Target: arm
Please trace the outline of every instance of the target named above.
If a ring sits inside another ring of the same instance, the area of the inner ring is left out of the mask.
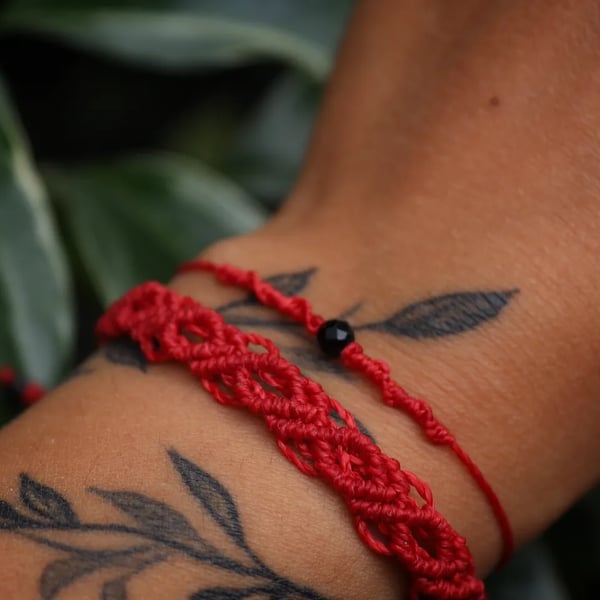
[[[598,296],[593,282],[598,222],[593,144],[598,90],[594,84],[598,50],[592,38],[599,28],[593,2],[567,8],[532,3],[462,3],[460,10],[443,3],[383,2],[360,4],[349,30],[302,175],[283,212],[262,231],[209,248],[206,256],[271,275],[315,269],[302,290],[321,314],[336,316],[359,305],[350,318],[368,352],[391,363],[394,376],[412,392],[426,398],[488,477],[507,509],[519,544],[539,532],[597,480],[600,461],[597,360]],[[0,583],[0,595],[36,598],[41,587],[64,583],[63,598],[98,597],[103,584],[125,578],[129,597],[189,597],[211,588],[280,585],[289,598],[398,598],[402,584],[394,566],[372,555],[358,542],[342,506],[326,489],[300,475],[285,462],[260,424],[247,415],[217,405],[176,367],[146,367],[119,351],[93,358],[84,371],[0,433],[0,496],[22,512],[29,501],[41,513],[52,509],[60,525],[22,535],[1,524],[0,555],[11,570]],[[500,554],[498,529],[486,503],[453,456],[428,445],[404,416],[384,407],[368,385],[344,376],[317,358],[316,348],[287,327],[271,322],[261,328],[360,419],[384,450],[431,485],[440,511],[469,541],[481,574],[488,572]],[[220,288],[209,278],[187,275],[174,280],[174,287],[218,308],[243,296]],[[160,503],[168,537],[131,530],[144,522],[136,493]],[[182,473],[194,473],[237,529],[223,527],[191,489]],[[247,324],[273,317],[259,309],[240,305],[227,316]],[[139,559],[113,565],[102,551],[134,548]],[[57,544],[78,545],[78,567],[56,565],[68,555]],[[430,313],[447,295],[443,320],[408,318]],[[194,534],[211,547],[201,552]],[[60,492],[60,498],[31,480]]]

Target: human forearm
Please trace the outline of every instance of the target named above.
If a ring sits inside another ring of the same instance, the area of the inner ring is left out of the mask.
[[[538,5],[544,19],[534,22],[524,3],[462,3],[459,11],[443,2],[403,3],[363,2],[352,26],[300,181],[280,216],[254,235],[218,244],[207,252],[210,258],[257,270],[261,275],[308,273],[300,290],[326,318],[347,313],[368,353],[387,360],[394,376],[414,394],[426,398],[487,476],[506,508],[519,544],[543,529],[597,479],[600,464],[597,361],[600,318],[594,281],[598,223],[593,137],[597,88],[586,83],[597,69],[589,33],[596,25],[593,3]],[[332,494],[296,473],[279,455],[261,426],[248,417],[217,406],[177,369],[153,368],[146,376],[121,366],[104,366],[80,378],[0,434],[3,499],[18,504],[17,481],[20,470],[64,492],[75,509],[90,512],[85,522],[123,522],[123,516],[86,487],[135,491],[163,501],[184,514],[203,536],[215,525],[193,502],[167,452],[171,448],[217,478],[234,496],[250,546],[271,569],[298,585],[310,585],[324,596],[348,598],[396,598],[401,584],[393,567],[367,553],[357,540],[343,509]],[[384,406],[372,388],[319,358],[315,346],[269,312],[239,303],[224,316],[273,337],[288,355],[356,415],[383,449],[431,485],[438,508],[468,541],[481,574],[488,572],[500,554],[499,530],[482,495],[453,455],[428,444],[406,416]],[[213,570],[176,555],[138,577],[140,590],[177,595],[213,585]],[[14,557],[15,572],[6,585],[37,587],[42,569],[57,556],[48,548],[1,534],[0,553]],[[209,278],[193,274],[177,278],[173,286],[216,308],[243,297],[239,292],[223,291]],[[429,309],[444,304],[440,320]],[[570,52],[555,50],[558,39]],[[230,582],[224,570],[218,583]]]
[[[77,376],[0,434],[2,507],[0,514],[0,554],[5,565],[0,591],[3,598],[53,598],[94,598],[99,597],[103,587],[122,581],[129,597],[211,597],[207,589],[232,588],[242,591],[261,589],[277,598],[330,598],[397,597],[398,583],[390,585],[390,570],[359,545],[339,503],[319,485],[308,481],[287,464],[260,423],[245,414],[219,406],[177,368],[148,366],[143,372],[134,351],[111,348],[85,365]],[[60,494],[71,505],[69,510],[49,489]],[[21,513],[17,519],[7,505]],[[348,565],[360,565],[361,569],[348,569]]]

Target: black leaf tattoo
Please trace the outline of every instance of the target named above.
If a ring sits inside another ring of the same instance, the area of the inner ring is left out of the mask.
[[[69,380],[88,375],[92,374],[94,371],[90,366],[84,365],[79,365],[74,369],[67,375],[66,380]]]
[[[119,577],[105,583],[102,588],[101,596],[101,600],[127,600],[127,585],[129,581],[133,576],[137,575],[147,568],[153,565],[168,559],[168,555],[163,553],[157,553],[146,557],[139,557],[131,566],[130,571]]]
[[[270,284],[283,294],[287,296],[293,296],[298,294],[308,286],[310,280],[317,270],[316,268],[310,268],[299,272],[277,274],[266,278],[263,280]],[[237,308],[254,305],[258,303],[256,297],[252,294],[248,294],[245,298],[228,303],[217,308],[216,310],[222,313]]]
[[[114,364],[133,367],[140,371],[145,373],[148,368],[148,361],[137,343],[133,340],[127,337],[123,337],[107,342],[102,348],[102,352],[108,361]]]
[[[278,274],[267,278],[264,280],[286,296],[293,296],[298,294],[307,287],[311,279],[316,272],[316,268],[310,268],[299,272]]]
[[[238,546],[246,548],[246,542],[244,538],[239,515],[232,497],[226,489],[214,478],[194,464],[183,457],[173,450],[169,450],[169,455],[173,464],[191,493]]]
[[[136,492],[113,492],[89,487],[90,492],[99,496],[135,520],[140,527],[152,534],[161,535],[167,530],[171,536],[190,541],[201,541],[198,535],[189,522],[182,514],[163,503]]]
[[[61,525],[74,526],[78,524],[78,519],[71,506],[67,500],[56,491],[33,480],[23,473],[20,483],[20,495],[22,504],[32,512],[43,518]]]
[[[206,564],[231,575],[240,582],[239,587],[206,587],[194,593],[190,600],[264,599],[271,600],[327,600],[314,590],[296,584],[269,568],[250,547],[244,533],[240,514],[231,493],[217,479],[174,450],[169,450],[169,456],[186,489],[223,533],[221,542],[228,537],[244,552],[245,559],[227,555],[227,550],[218,549],[219,540],[212,541],[205,540],[189,518],[165,503],[135,491],[111,491],[92,487],[88,491],[117,509],[127,518],[126,522],[97,523],[81,521],[65,497],[56,490],[22,473],[18,507],[0,499],[0,531],[18,536],[63,554],[45,567],[39,581],[40,600],[57,600],[62,592],[77,581],[88,576],[104,573],[108,576],[100,584],[97,597],[101,600],[128,600],[128,583],[154,565],[181,556],[200,564]],[[33,514],[29,517],[23,510]],[[97,582],[98,576],[90,580]]]
[[[497,317],[519,290],[514,288],[500,291],[471,291],[452,293],[422,300],[411,304],[382,320],[353,326],[356,331],[365,330],[378,331],[389,334],[417,339],[435,338],[459,334],[476,328]],[[256,303],[256,299],[251,295],[246,298],[217,308],[221,312],[227,312],[227,322],[240,327],[274,329],[307,341],[304,328],[298,323],[282,318],[261,316],[254,311],[246,310]],[[345,370],[339,367],[335,361],[324,362],[318,353],[311,352],[307,344],[286,347],[284,352],[302,369],[330,372],[343,376]],[[276,275],[265,279],[287,294],[298,294],[308,286],[317,269],[312,268],[303,271]],[[343,311],[335,318],[347,320],[355,316],[364,306],[364,302],[358,302]]]
[[[41,577],[40,584],[40,593],[42,600],[53,600],[64,589],[83,576],[90,574],[97,570],[101,566],[109,566],[109,561],[104,562],[101,558],[92,554],[88,555],[84,555],[78,556],[72,556],[52,562],[46,567]]]
[[[128,577],[122,577],[105,583],[102,590],[101,600],[127,600],[127,587]]]
[[[18,523],[25,518],[8,503],[4,501],[0,501],[0,529],[9,529],[18,524]]]
[[[314,352],[313,346],[314,342],[310,343],[307,339],[307,343],[301,345],[280,347],[281,352],[285,356],[303,372],[317,372],[327,374],[336,375],[342,379],[351,380],[352,375],[345,369],[341,363],[319,352]]]
[[[273,588],[258,587],[256,588],[212,588],[198,591],[191,596],[189,600],[242,600],[253,597],[264,597],[272,592]]]
[[[358,326],[356,330],[365,329],[374,330],[415,339],[433,338],[458,334],[475,328],[496,317],[508,303],[513,296],[519,292],[516,288],[511,290],[487,292],[463,292],[444,295],[413,303],[385,320]]]

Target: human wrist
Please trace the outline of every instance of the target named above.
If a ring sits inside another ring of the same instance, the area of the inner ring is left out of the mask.
[[[485,573],[495,561],[500,544],[497,526],[480,492],[454,456],[438,449],[432,451],[427,442],[406,416],[395,414],[393,410],[384,406],[378,392],[373,387],[344,369],[340,362],[323,357],[314,339],[309,339],[279,315],[255,304],[241,301],[245,293],[234,290],[228,300],[215,308],[229,321],[245,329],[266,335],[280,346],[284,355],[311,377],[323,384],[327,390],[358,418],[359,426],[377,441],[385,452],[400,460],[402,467],[414,472],[440,492],[435,503],[460,533],[475,540],[473,546],[479,568]],[[318,255],[320,249],[313,244],[299,244],[300,252],[294,252],[293,244],[285,246],[285,260],[280,253],[272,252],[274,238],[260,234],[251,240],[232,240],[210,249],[202,258],[220,262],[238,263],[270,278],[274,275],[273,285],[291,286],[301,288],[294,291],[299,295],[306,293],[316,310],[326,318],[333,318],[362,308],[359,301],[353,309],[350,300],[358,298],[352,288],[351,276],[344,282],[344,268],[352,265],[353,256],[348,256],[348,264],[340,266],[335,260],[319,269],[304,262],[311,252],[304,252],[301,248],[309,248]],[[358,341],[364,341],[374,356],[385,347],[389,350],[378,355],[389,361],[394,372],[405,364],[405,359],[396,349],[389,353],[390,345],[364,331]],[[175,281],[175,289],[197,298],[207,279],[206,275],[194,273],[181,275]],[[417,382],[422,373],[416,368],[407,378]],[[438,383],[447,389],[444,374],[440,373]],[[200,302],[210,301],[212,293],[208,292]],[[454,407],[460,411],[460,398]],[[302,257],[299,265],[294,257]]]
[[[144,366],[134,346],[112,347],[109,343],[97,356],[83,366],[80,374],[56,390],[0,434],[0,453],[4,467],[0,474],[1,512],[0,556],[10,556],[11,571],[0,584],[0,594],[33,599],[51,562],[65,557],[55,551],[68,547],[75,568],[98,544],[109,551],[150,544],[164,558],[127,582],[132,594],[150,596],[156,576],[160,576],[160,593],[182,598],[215,587],[240,589],[275,586],[281,598],[284,590],[295,598],[398,598],[402,584],[391,565],[373,555],[359,543],[338,499],[317,483],[308,481],[284,460],[262,424],[246,413],[219,406],[179,366]],[[77,519],[66,533],[49,522],[34,528],[33,540],[26,522],[16,523],[14,535],[5,530],[8,505],[25,515],[30,514],[19,490],[19,473],[62,496],[69,504]],[[217,483],[202,481],[210,511],[181,475],[177,461],[190,463]],[[79,598],[81,590],[90,591],[92,583],[75,578],[70,582],[66,563],[55,579],[65,598]],[[112,571],[100,561],[91,571],[98,586],[132,564],[116,562]],[[155,511],[145,520],[141,496],[167,507]],[[194,552],[196,534],[213,549]],[[214,556],[223,556],[252,568],[249,573]],[[224,492],[232,498],[237,516],[222,500]],[[184,518],[197,533],[192,535],[175,512]],[[361,569],[347,571],[348,564],[361,564]],[[132,530],[151,528],[140,536]],[[126,526],[119,536],[110,531]],[[126,503],[116,506],[113,498],[119,498]],[[342,564],[345,577],[336,576]]]
[[[522,453],[523,443],[505,444],[516,427],[530,432],[526,443],[539,452],[546,440],[536,426],[536,419],[545,413],[546,425],[555,430],[561,424],[550,415],[555,411],[554,396],[548,388],[530,389],[520,370],[515,370],[525,355],[517,342],[528,324],[522,320],[522,293],[512,288],[475,288],[492,294],[507,292],[504,307],[479,325],[457,335],[419,341],[408,336],[385,335],[368,329],[360,333],[359,339],[371,354],[391,363],[393,375],[413,393],[426,399],[482,469],[506,505],[520,543],[543,528],[587,486],[592,475],[565,473],[565,477],[573,476],[571,489],[548,492],[548,472],[544,466],[539,473],[539,464],[555,461],[556,457]],[[318,350],[314,341],[291,348],[289,330],[260,326],[260,319],[278,317],[253,306],[250,311],[229,313],[239,325],[249,316],[248,323],[280,344],[289,358],[312,361],[300,365],[357,416],[373,434],[384,451],[400,460],[403,467],[413,471],[432,486],[438,507],[454,527],[468,539],[482,573],[486,573],[497,560],[500,549],[498,527],[482,495],[453,456],[429,445],[406,418],[381,405],[381,400],[371,387],[358,380],[344,378],[318,364]],[[281,240],[259,234],[251,240],[234,240],[209,251],[208,258],[257,270],[263,277],[279,273],[301,273],[313,266],[304,261],[306,256],[319,256],[319,245],[310,243],[286,246],[285,256],[273,250]],[[361,312],[352,316],[352,323],[381,318],[389,308],[389,295],[374,299],[375,309],[369,306],[372,296],[357,296],[345,285],[359,254],[345,255],[346,263],[342,267],[335,260],[310,275],[310,286],[299,292],[308,296],[317,311],[327,318],[334,317],[360,299],[364,300]],[[398,299],[397,309],[435,288],[425,273],[418,293],[408,288]],[[184,286],[203,286],[206,277],[186,274]],[[526,504],[532,492],[545,495],[534,509]],[[581,455],[585,448],[581,445],[568,448],[573,458]],[[521,395],[536,400],[523,406],[517,402]],[[381,288],[372,295],[390,293]],[[539,372],[531,372],[529,377],[538,378]],[[239,292],[234,292],[231,298],[239,298]],[[325,294],[333,286],[335,293]]]

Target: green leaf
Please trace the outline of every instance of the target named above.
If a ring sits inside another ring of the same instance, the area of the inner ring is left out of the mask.
[[[233,183],[216,173],[191,161],[167,155],[154,155],[72,169],[52,169],[47,172],[47,181],[57,201],[69,232],[101,301],[107,305],[127,290],[145,280],[169,278],[178,264],[191,258],[210,243],[220,238],[244,233],[262,224],[266,217],[265,211]]]
[[[4,14],[0,24],[7,30],[29,30],[57,36],[69,42],[123,59],[166,69],[239,64],[265,57],[295,65],[316,79],[324,79],[331,68],[332,55],[351,5],[350,0],[305,0],[301,1],[263,0],[257,3],[244,0],[129,0],[105,2],[94,0],[14,0]]]
[[[47,384],[56,382],[70,350],[73,337],[72,313],[68,272],[63,251],[49,209],[44,188],[33,166],[24,134],[8,98],[5,87],[0,80],[0,364],[12,364],[29,376]]]
[[[256,196],[266,200],[272,204],[276,204],[286,195],[298,174],[308,143],[310,134],[319,104],[322,90],[321,86],[296,73],[289,73],[278,80],[252,118],[241,131],[225,170]]]

